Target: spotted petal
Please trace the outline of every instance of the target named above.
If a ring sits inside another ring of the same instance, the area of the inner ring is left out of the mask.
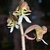
[[[29,23],[31,23],[30,19],[26,16],[23,18]]]

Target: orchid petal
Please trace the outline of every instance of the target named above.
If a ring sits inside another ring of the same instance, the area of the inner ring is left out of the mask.
[[[7,27],[10,28],[12,27]]]
[[[18,24],[20,25],[22,22],[23,18],[22,14],[20,17],[19,15]]]
[[[17,25],[14,26],[16,27],[14,28],[19,29],[19,26]]]
[[[14,28],[13,25],[10,30],[10,33],[12,33]]]
[[[29,14],[23,14],[26,15],[30,15],[32,13],[27,13]]]
[[[19,11],[14,11],[17,12],[19,13],[21,11],[17,10]]]
[[[26,16],[23,18],[29,23],[31,23],[30,19]]]
[[[13,12],[13,15],[16,16],[17,16],[17,13]]]
[[[48,45],[48,43],[47,43],[42,39],[40,40],[42,40],[44,44]]]

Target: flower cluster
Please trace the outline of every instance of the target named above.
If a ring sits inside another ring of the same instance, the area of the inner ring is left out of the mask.
[[[10,28],[10,33],[12,33],[15,26],[16,29],[19,29],[19,26],[22,22],[23,18],[29,23],[31,23],[30,19],[28,17],[26,17],[32,13],[30,13],[31,11],[27,3],[28,2],[23,2],[19,4],[19,5],[16,9],[12,14],[12,16],[10,13],[10,16],[7,21],[8,25],[7,23],[8,28]],[[36,39],[37,43],[38,42],[42,40],[45,44],[49,45],[42,39],[44,34],[47,32],[47,28],[44,26],[40,27],[39,25],[33,25],[31,26],[27,29],[26,30],[24,35],[22,36],[25,36],[27,39],[32,40]],[[30,37],[25,34],[33,30],[34,30],[35,28],[36,34],[33,35],[36,37],[32,38]],[[14,17],[17,19],[16,21],[14,18]],[[29,13],[28,14],[28,12],[29,12]]]
[[[47,27],[45,26],[40,27],[39,25],[34,25],[30,26],[30,27],[26,29],[25,34],[22,36],[25,36],[27,39],[32,40],[36,39],[37,43],[38,42],[42,40],[47,46],[48,44],[43,40],[43,36],[47,31]],[[32,38],[30,37],[26,34],[33,30],[35,29],[36,33],[37,34],[32,34],[36,37]]]
[[[14,28],[14,27],[18,29],[20,24],[22,23],[23,17],[28,23],[31,23],[31,21],[29,20],[29,18],[27,17],[27,15],[30,15],[31,13],[28,13],[28,12],[31,12],[30,8],[29,7],[28,5],[27,2],[23,2],[19,4],[19,6],[16,8],[16,10],[12,13],[12,15],[10,14],[10,18],[8,18],[7,22],[8,23],[7,26],[9,26],[9,28],[12,28],[10,29],[10,33],[12,33]],[[15,18],[17,18],[18,19],[18,21],[14,20],[14,16],[15,16]],[[13,15],[13,16],[12,16]]]

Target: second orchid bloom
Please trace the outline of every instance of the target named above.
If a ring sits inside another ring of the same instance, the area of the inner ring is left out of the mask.
[[[19,29],[19,25],[18,25],[17,21],[14,20],[12,15],[11,14],[7,21],[8,25],[7,23],[8,28],[10,28],[10,33],[12,33],[14,29],[14,27],[17,29]]]

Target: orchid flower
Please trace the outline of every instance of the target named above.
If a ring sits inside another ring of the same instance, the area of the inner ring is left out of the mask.
[[[18,25],[17,21],[16,21],[12,18],[8,18],[7,22],[8,24],[7,25],[9,29],[10,27],[10,33],[12,33],[14,29],[14,27],[17,29],[19,29],[19,25]]]
[[[16,17],[21,15],[20,10],[18,10],[18,6],[15,11],[13,13],[14,17],[15,15]]]
[[[29,8],[28,4],[25,2],[24,2],[19,6],[17,8],[13,13],[14,16],[19,16],[18,24],[20,25],[22,23],[23,17],[28,23],[32,23],[31,22],[27,16],[28,15],[32,14],[31,13],[27,13],[27,12],[31,12],[31,10]]]
[[[48,44],[43,40],[43,36],[47,31],[47,30],[46,26],[39,27],[41,26],[38,25],[34,25],[30,26],[30,27],[26,29],[25,34],[22,36],[25,36],[27,39],[32,40],[36,39],[37,43],[38,42],[42,40],[47,46]],[[26,34],[35,29],[36,33],[36,34],[33,35],[36,37],[32,38],[27,35]]]

